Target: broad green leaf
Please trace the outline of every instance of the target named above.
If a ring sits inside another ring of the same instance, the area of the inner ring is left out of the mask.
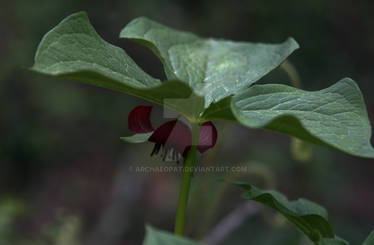
[[[199,40],[199,37],[193,34],[188,32],[178,31],[167,27],[154,21],[148,19],[144,17],[140,17],[130,22],[120,33],[120,37],[134,40],[148,47],[160,58],[164,65],[165,73],[169,79],[177,79],[176,73],[174,74],[168,52],[171,47],[182,44],[189,43]]]
[[[120,139],[127,142],[132,143],[142,143],[147,141],[150,136],[151,136],[153,132],[149,132],[151,133],[146,133],[136,134],[131,136],[121,137]]]
[[[374,245],[374,230],[373,230],[368,237],[363,243],[362,245]]]
[[[158,86],[162,82],[151,77],[139,68],[136,64],[123,50],[108,43],[99,36],[89,22],[87,15],[83,12],[79,12],[68,17],[44,36],[38,48],[35,58],[35,63],[32,69],[36,71],[50,75],[65,76],[72,78],[81,79],[85,81],[87,76],[88,82],[101,82],[106,88],[106,84],[114,84],[111,86],[122,88],[129,87],[138,89]]]
[[[167,232],[164,232],[154,228],[150,226],[146,226],[146,236],[143,245],[199,245],[199,243],[192,241],[188,239],[176,236]]]
[[[231,98],[227,98],[213,105],[207,110],[203,116],[207,120],[220,119],[239,122],[242,124],[251,128],[263,128],[294,136],[306,141],[334,148],[353,155],[364,157],[374,157],[374,150],[371,145],[370,141],[371,133],[371,128],[362,94],[355,82],[346,77],[334,85],[323,90],[310,92],[284,85],[268,84],[270,85],[255,85],[239,93]]]
[[[252,185],[242,182],[233,182],[237,185],[244,189],[245,191],[242,196],[244,199],[256,201],[276,210],[282,214],[311,240],[316,244],[319,244],[324,239],[329,239],[334,240],[336,237],[328,221],[327,212],[325,209],[317,204],[305,199],[299,199],[294,201],[290,201],[282,194],[278,192],[270,190],[262,190]]]
[[[175,30],[167,27],[143,17],[134,20],[127,25],[121,32],[120,37],[125,38],[132,39],[148,46],[163,61],[165,68],[165,72],[169,79],[177,79],[188,83],[194,90],[197,93],[205,98],[205,104],[207,108],[212,102],[216,102],[249,86],[280,65],[293,51],[299,47],[295,40],[291,38],[280,44],[269,44],[242,42],[236,42],[206,38],[201,38],[191,33]]]
[[[68,17],[45,35],[38,47],[35,58],[35,62],[32,70],[48,75],[76,80],[98,86],[115,90],[139,97],[174,109],[188,117],[195,117],[199,113],[204,104],[203,99],[192,94],[192,90],[184,83],[177,81],[173,81],[161,83],[158,79],[153,78],[146,73],[127,55],[123,49],[112,45],[102,39],[96,32],[90,23],[86,13],[80,12]],[[199,108],[191,108],[185,105],[168,104],[166,98],[189,98],[192,96],[200,103]]]

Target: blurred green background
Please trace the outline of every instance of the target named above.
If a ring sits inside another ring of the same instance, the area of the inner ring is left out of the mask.
[[[134,106],[145,102],[126,95],[73,82],[40,76],[29,71],[36,48],[43,35],[69,14],[82,10],[87,11],[94,27],[104,39],[125,49],[145,71],[156,77],[164,78],[161,64],[150,51],[129,41],[118,39],[119,32],[129,21],[138,16],[145,16],[175,28],[191,31],[201,35],[240,41],[280,42],[292,35],[302,47],[288,59],[299,72],[304,90],[315,90],[324,88],[347,76],[356,80],[364,94],[371,122],[374,122],[373,70],[374,50],[374,2],[349,0],[277,1],[162,0],[158,1],[130,0],[115,1],[81,0],[14,0],[0,2],[0,106],[0,244],[34,245],[55,244],[59,245],[102,244],[113,245],[142,243],[145,222],[165,230],[172,230],[176,206],[179,174],[143,174],[130,172],[129,167],[138,164],[161,165],[160,159],[148,157],[152,146],[148,144],[134,146],[121,142],[118,137],[130,134],[127,128],[127,115]],[[203,157],[201,165],[248,165],[250,170],[242,174],[197,174],[194,181],[187,230],[189,235],[196,239],[214,240],[212,230],[219,221],[248,204],[239,198],[240,191],[216,180],[220,177],[246,180],[254,184],[279,190],[292,199],[303,197],[316,201],[327,208],[336,233],[354,244],[359,244],[374,227],[374,161],[352,157],[329,149],[312,146],[313,155],[309,161],[301,163],[292,156],[288,137],[269,132],[249,130],[242,127],[217,123],[220,131],[218,145]],[[238,215],[243,218],[220,240],[220,244],[309,244],[302,235],[273,212],[253,206],[257,211]],[[288,77],[281,71],[274,71],[261,82],[288,83]]]

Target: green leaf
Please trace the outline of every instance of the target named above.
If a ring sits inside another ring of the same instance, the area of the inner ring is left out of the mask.
[[[100,82],[104,85],[113,83],[112,87],[126,88],[124,87],[138,88],[145,88],[157,86],[162,83],[158,80],[153,78],[140,69],[136,64],[123,50],[108,43],[99,36],[89,22],[87,15],[83,12],[79,12],[68,17],[44,36],[38,48],[35,58],[35,63],[32,69],[36,71],[50,75],[63,76],[79,79],[86,81],[86,77],[91,82]]]
[[[213,105],[207,110],[203,116],[207,120],[221,119],[223,120],[236,121],[251,128],[263,128],[293,136],[309,142],[331,147],[356,156],[367,157],[374,158],[374,150],[370,144],[371,128],[362,94],[354,81],[346,77],[334,85],[323,90],[310,92],[284,85],[277,85],[273,84],[265,85],[255,85],[239,93],[231,98],[228,98]]]
[[[148,47],[160,58],[164,65],[165,73],[169,79],[177,79],[177,76],[174,74],[168,52],[170,48],[176,45],[188,43],[193,42],[200,39],[199,37],[193,34],[188,32],[178,31],[167,27],[154,21],[148,19],[144,17],[140,17],[132,21],[122,30],[120,34],[120,38],[124,38],[131,39],[140,43]]]
[[[161,231],[150,226],[146,226],[146,236],[143,245],[199,245],[199,243],[190,240],[185,238],[179,237],[169,233]]]
[[[362,245],[373,245],[374,243],[374,230],[373,230],[368,237],[363,243]]]
[[[173,81],[161,83],[158,79],[153,78],[146,73],[126,54],[124,50],[105,41],[98,35],[90,23],[86,13],[80,12],[68,17],[45,35],[38,47],[35,58],[35,63],[31,70],[48,75],[76,80],[98,86],[122,92],[139,97],[158,104],[165,105],[170,108],[174,109],[188,117],[193,117],[200,112],[204,104],[203,99],[192,94],[191,88],[184,83],[177,81]],[[168,98],[190,98],[191,96],[196,98],[199,103],[198,108],[192,108],[172,103],[168,103]]]
[[[349,245],[349,242],[346,241],[340,238],[333,238],[335,239],[328,238],[324,238],[317,244],[320,245]]]
[[[127,25],[120,33],[120,37],[134,40],[148,47],[164,62],[165,72],[169,79],[177,79],[185,82],[191,86],[197,94],[205,97],[205,106],[208,107],[212,102],[216,102],[249,86],[280,65],[293,51],[299,47],[295,40],[291,38],[280,44],[265,44],[259,43],[237,42],[207,38],[201,38],[191,33],[172,29],[143,17],[134,20]]]
[[[323,241],[322,239],[327,239],[333,240],[337,239],[328,221],[327,212],[325,209],[317,204],[305,199],[299,199],[294,201],[290,201],[282,194],[278,192],[270,190],[262,190],[252,185],[242,182],[233,182],[237,185],[244,189],[245,191],[242,196],[244,199],[256,201],[276,210],[282,214],[311,240],[316,244],[318,244]],[[328,240],[324,240],[325,244],[329,244]]]
[[[148,141],[148,139],[152,134],[154,132],[149,132],[151,133],[141,133],[130,136],[122,137],[120,139],[127,142],[132,143],[142,143]]]

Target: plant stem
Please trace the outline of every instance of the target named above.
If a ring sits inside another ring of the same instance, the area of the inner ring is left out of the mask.
[[[200,126],[196,123],[192,123],[192,145],[184,161],[183,175],[180,187],[180,191],[179,196],[177,212],[175,222],[175,227],[174,231],[175,235],[184,236],[184,229],[186,218],[187,207],[192,176],[194,171],[194,167],[197,161],[197,148],[200,130]]]
[[[293,86],[297,88],[301,88],[301,80],[298,72],[294,66],[287,60],[285,60],[281,65],[280,67],[285,71],[291,80],[292,81],[290,81]]]

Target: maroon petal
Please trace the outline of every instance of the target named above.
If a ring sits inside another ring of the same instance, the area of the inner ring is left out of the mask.
[[[191,131],[189,127],[182,122],[177,120],[173,120],[165,123],[155,130],[148,140],[149,141],[154,143],[163,145],[165,147],[171,147],[178,151],[181,155],[185,152],[187,147],[191,146]]]
[[[164,145],[170,133],[174,127],[177,121],[178,120],[172,120],[174,121],[170,121],[163,124],[155,130],[148,140],[149,141],[157,144],[161,144]]]
[[[214,146],[216,144],[217,138],[217,130],[213,123],[210,121],[202,124],[200,130],[199,140],[198,151],[199,149],[200,153],[203,153]]]
[[[153,106],[145,106],[141,105],[136,107],[129,113],[128,120],[128,126],[131,131],[135,133],[146,133],[151,132],[154,130],[151,123],[150,118],[150,116]]]

